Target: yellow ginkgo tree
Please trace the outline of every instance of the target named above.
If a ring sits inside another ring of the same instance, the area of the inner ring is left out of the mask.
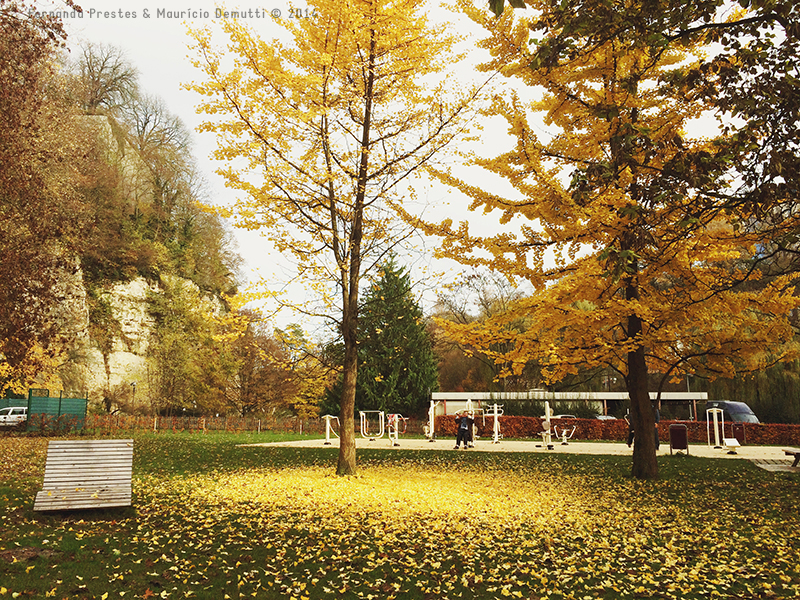
[[[398,207],[409,197],[408,181],[464,132],[475,93],[444,84],[443,70],[452,64],[455,39],[445,28],[430,25],[419,0],[314,0],[308,4],[308,18],[272,22],[285,29],[285,42],[261,40],[240,21],[226,20],[221,26],[229,41],[226,50],[215,47],[212,30],[192,30],[197,66],[204,72],[204,80],[187,86],[204,97],[199,109],[210,117],[201,129],[218,134],[216,158],[225,163],[219,172],[240,196],[231,211],[237,226],[261,231],[277,250],[294,261],[298,275],[317,302],[315,312],[336,319],[345,347],[343,366],[344,385],[340,404],[341,440],[337,473],[355,473],[354,403],[357,363],[356,338],[360,281],[410,230],[396,227]]]
[[[473,156],[471,173],[439,172],[440,178],[471,199],[471,209],[498,215],[504,231],[496,236],[467,223],[428,224],[428,231],[444,236],[442,254],[530,281],[537,291],[504,314],[482,322],[460,326],[443,323],[453,336],[482,348],[504,347],[494,358],[518,371],[531,361],[537,362],[550,382],[585,368],[604,365],[624,375],[631,402],[631,420],[636,433],[632,473],[637,478],[658,477],[650,393],[652,373],[664,381],[689,373],[728,377],[738,370],[755,370],[791,355],[794,329],[788,316],[798,303],[790,276],[767,276],[763,267],[771,252],[768,243],[798,228],[792,197],[778,184],[755,191],[738,173],[739,158],[749,151],[732,135],[702,134],[697,123],[712,106],[691,88],[671,86],[702,65],[711,72],[702,52],[713,38],[715,27],[690,29],[682,36],[678,16],[691,24],[693,15],[650,10],[640,3],[527,0],[527,11],[506,11],[499,19],[466,1],[463,8],[490,33],[483,43],[493,56],[484,68],[500,71],[511,79],[508,93],[495,99],[489,115],[507,124],[513,147],[497,157]],[[532,326],[522,333],[508,325],[523,316]],[[485,185],[494,178],[510,192],[504,194]],[[520,94],[511,93],[511,83],[521,83]]]

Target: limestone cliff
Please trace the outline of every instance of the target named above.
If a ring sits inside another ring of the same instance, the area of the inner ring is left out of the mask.
[[[91,405],[112,403],[134,409],[137,394],[140,401],[149,396],[148,383],[147,352],[154,319],[148,314],[147,291],[156,292],[157,287],[140,277],[128,282],[111,284],[99,294],[98,303],[105,308],[102,323],[92,322],[89,294],[83,284],[82,272],[78,269],[75,273],[65,276],[65,300],[62,313],[62,321],[71,334],[72,342],[59,371],[64,389],[88,391]]]
[[[225,255],[220,241],[203,236],[217,231],[196,206],[196,200],[179,181],[168,182],[147,163],[128,140],[122,127],[107,117],[94,115],[83,118],[96,143],[94,181],[85,188],[91,228],[87,233],[86,250],[64,274],[59,292],[63,300],[56,316],[66,339],[57,372],[63,390],[88,391],[91,406],[107,410],[148,411],[159,405],[152,359],[147,359],[155,324],[151,311],[153,298],[161,297],[177,280],[200,298],[214,298],[216,293],[201,291],[192,281],[202,281],[206,289],[210,289],[207,268],[227,274],[225,267],[198,265],[197,252],[204,257]],[[39,385],[55,388],[51,373],[43,373]],[[220,305],[212,300],[211,311]]]

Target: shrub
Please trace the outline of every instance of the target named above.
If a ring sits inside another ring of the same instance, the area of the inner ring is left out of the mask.
[[[735,423],[727,422],[725,426],[725,437],[735,437],[734,430],[744,433],[744,443],[758,445],[800,445],[800,425]],[[551,419],[551,424],[559,428],[576,426],[572,440],[610,440],[625,441],[628,431],[628,425],[624,419],[604,420],[580,419]],[[500,431],[505,438],[540,438],[543,418],[537,417],[512,416],[500,416]],[[658,425],[660,440],[669,441],[669,426],[675,422],[688,426],[689,441],[693,443],[708,443],[707,425],[705,421],[682,421],[662,420]],[[437,416],[435,428],[440,437],[456,436],[456,423],[453,415]],[[482,419],[476,418],[477,435],[481,437],[491,437],[493,433],[493,418]]]

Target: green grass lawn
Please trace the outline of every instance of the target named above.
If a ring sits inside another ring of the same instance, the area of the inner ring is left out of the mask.
[[[33,499],[42,482],[47,439],[0,437],[4,468],[0,472],[0,600],[7,598],[360,598],[577,598],[686,598],[795,598],[800,596],[800,477],[759,470],[747,461],[660,457],[661,481],[631,481],[629,457],[430,451],[360,451],[358,478],[335,477],[336,449],[237,447],[241,443],[278,440],[270,434],[161,434],[136,436],[134,457],[133,508],[46,514],[32,512]]]

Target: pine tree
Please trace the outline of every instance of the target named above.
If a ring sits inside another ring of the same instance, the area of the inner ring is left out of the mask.
[[[424,410],[431,391],[438,390],[437,360],[433,351],[431,339],[426,329],[421,308],[413,296],[409,274],[391,260],[383,266],[383,275],[367,293],[361,312],[359,328],[359,352],[360,366],[357,385],[357,405],[363,408],[402,414],[406,416],[415,415]]]

